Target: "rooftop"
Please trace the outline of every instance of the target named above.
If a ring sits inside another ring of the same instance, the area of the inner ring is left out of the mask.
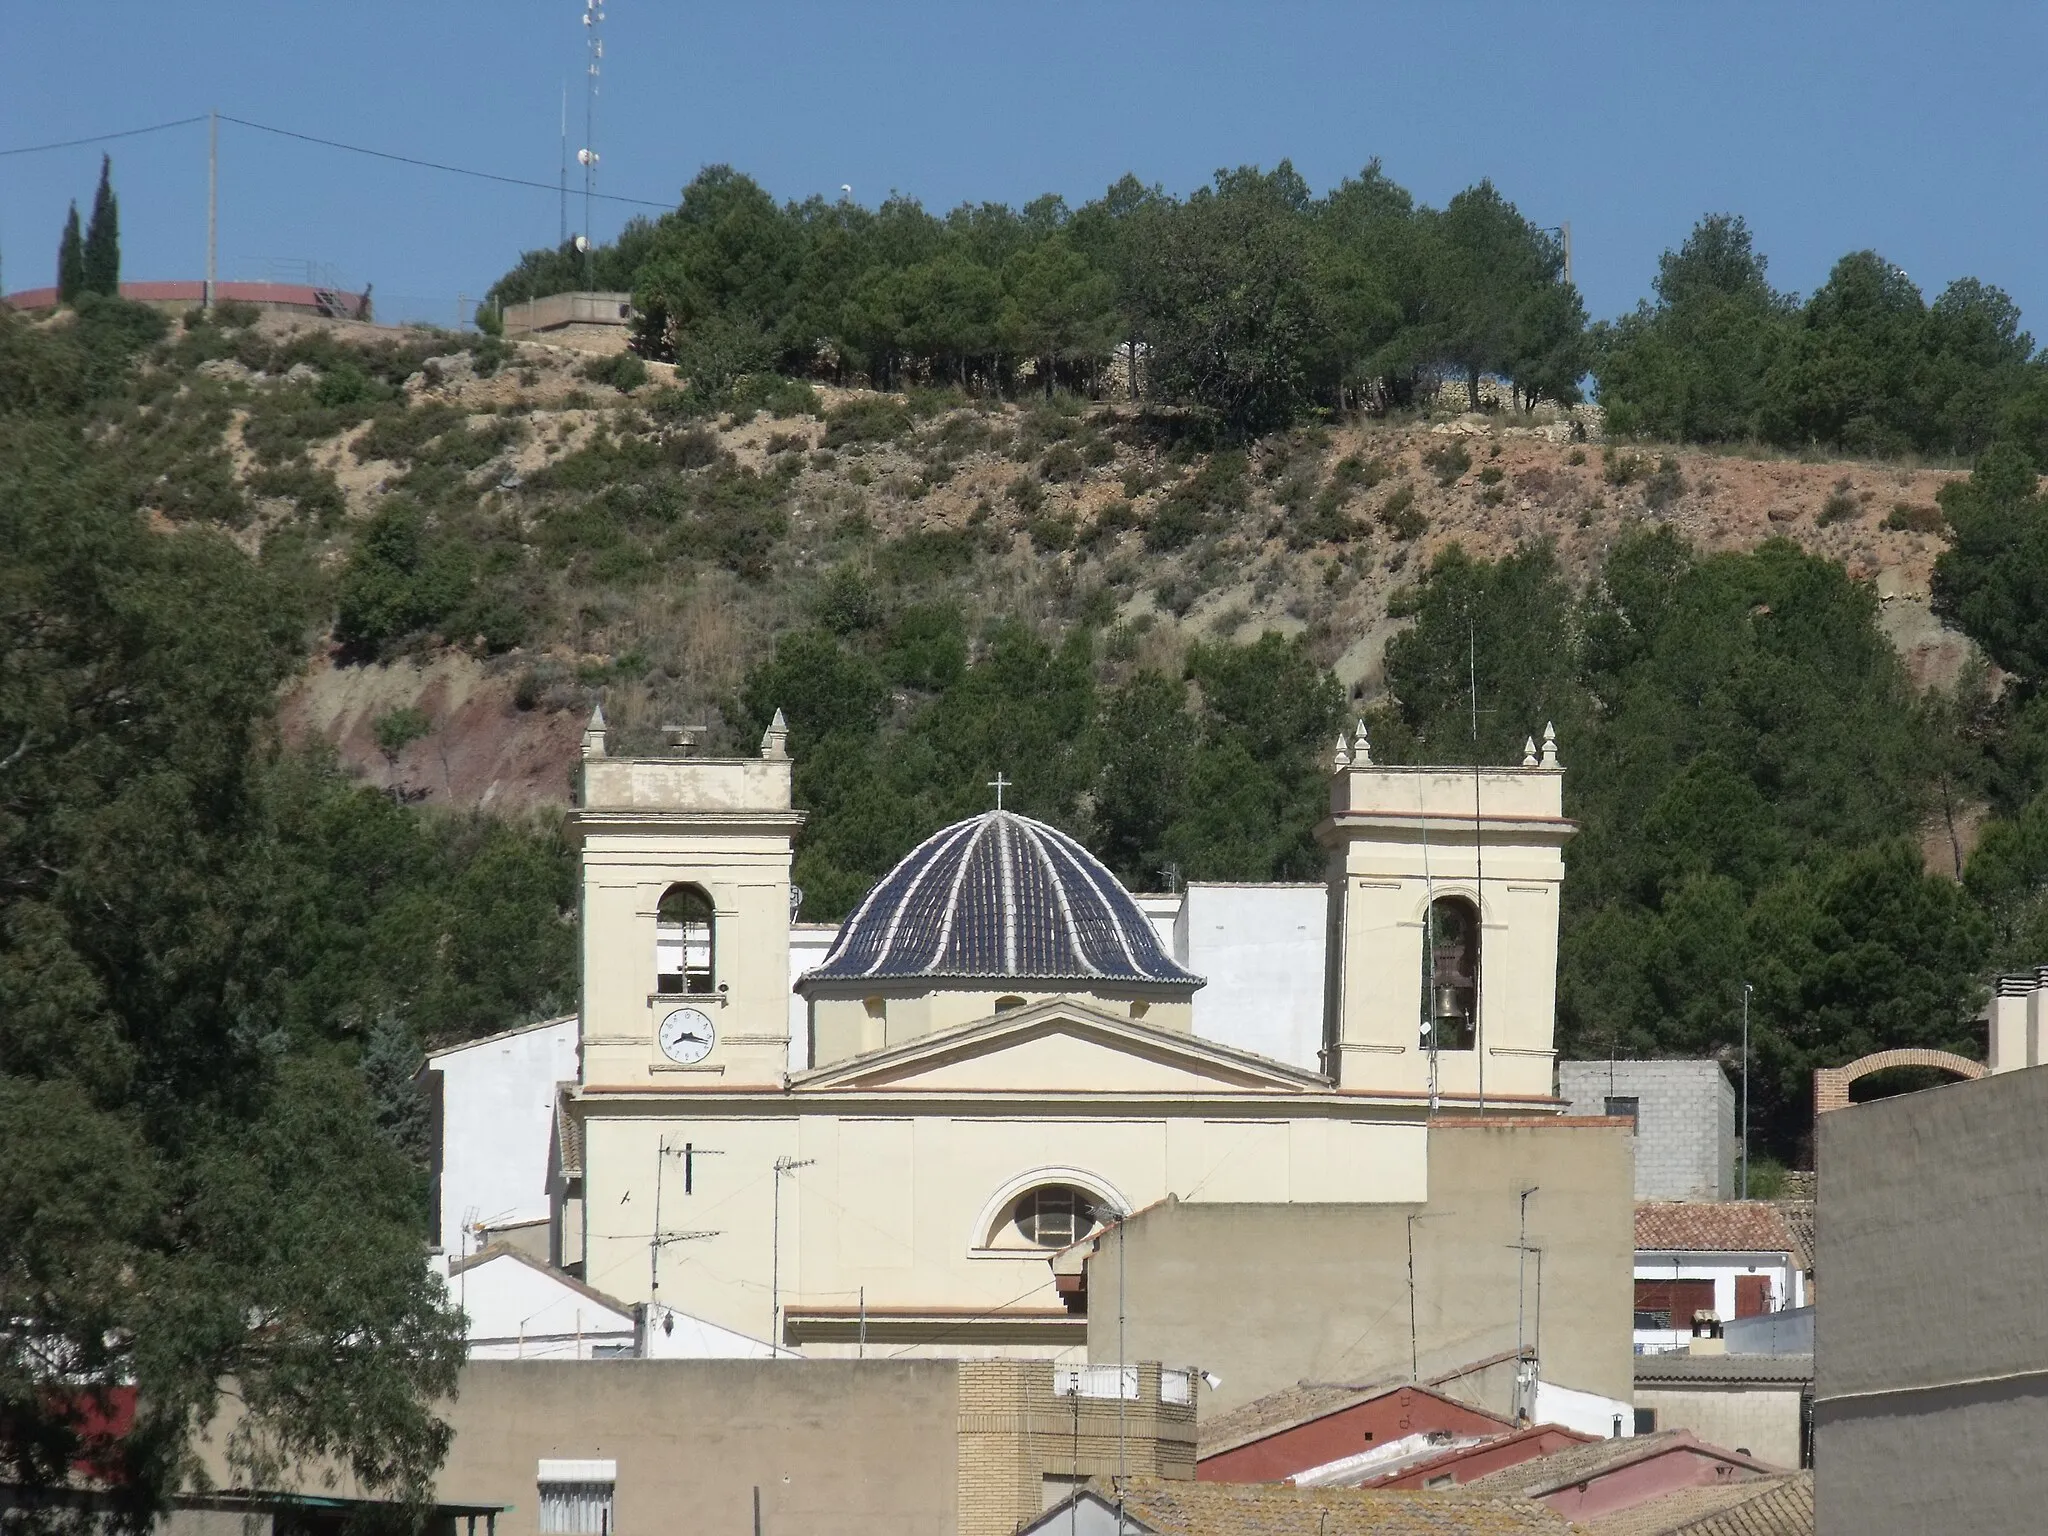
[[[1687,1488],[1582,1525],[1588,1536],[1811,1536],[1815,1528],[1812,1473],[1807,1471],[1748,1482]]]
[[[1777,1470],[1748,1456],[1702,1442],[1688,1430],[1678,1429],[1625,1438],[1600,1440],[1472,1479],[1464,1485],[1469,1490],[1519,1494],[1533,1498],[1604,1475],[1645,1459],[1686,1450],[1765,1475]]]
[[[1149,919],[1111,872],[1071,836],[1051,826],[1000,808],[949,826],[920,844],[877,883],[846,923],[824,961],[801,978],[800,988],[821,982],[845,983],[913,979],[1138,983],[1194,989],[1203,983],[1167,956]]]
[[[1776,1253],[1791,1254],[1798,1250],[1794,1236],[1777,1204],[1763,1201],[1674,1201],[1670,1202],[1639,1202],[1635,1209],[1635,1246],[1638,1251]]]
[[[1680,1351],[1636,1356],[1633,1366],[1636,1385],[1700,1382],[1731,1383],[1810,1383],[1814,1378],[1814,1360],[1811,1354],[1777,1356],[1730,1354],[1696,1356]]]
[[[1568,1536],[1573,1527],[1555,1513],[1523,1498],[1463,1491],[1403,1492],[1350,1489],[1301,1489],[1275,1484],[1232,1484],[1131,1477],[1123,1482],[1123,1507],[1132,1522],[1157,1536],[1299,1536],[1308,1531],[1324,1536],[1519,1536]],[[1107,1505],[1108,1486],[1096,1483],[1085,1496]],[[1038,1526],[1051,1531],[1065,1527],[1042,1516]]]
[[[1468,1412],[1498,1417],[1423,1385],[1403,1380],[1364,1384],[1302,1382],[1248,1402],[1201,1425],[1198,1454],[1208,1457],[1271,1436],[1400,1390],[1420,1392]],[[1506,1419],[1500,1419],[1503,1430],[1512,1427]]]

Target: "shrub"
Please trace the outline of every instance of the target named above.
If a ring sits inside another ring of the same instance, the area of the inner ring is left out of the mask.
[[[346,501],[335,477],[330,471],[318,470],[302,460],[280,466],[257,469],[247,477],[248,491],[257,497],[291,500],[300,515],[325,526],[339,521],[346,512]]]
[[[1077,522],[1071,511],[1032,518],[1027,525],[1028,535],[1036,546],[1047,551],[1062,551],[1073,547],[1076,541]]]
[[[1940,507],[1931,505],[1916,505],[1901,501],[1894,504],[1883,525],[1887,530],[1939,534],[1945,530],[1945,519]]]
[[[1452,440],[1438,445],[1424,452],[1422,461],[1433,473],[1439,486],[1447,488],[1456,483],[1470,468],[1472,460],[1463,441]]]
[[[976,545],[973,536],[965,532],[948,530],[922,530],[885,543],[876,553],[878,572],[891,580],[906,584],[928,582],[967,570],[973,563]]]
[[[1661,512],[1688,489],[1675,457],[1663,456],[1657,466],[1644,482],[1645,503],[1652,509]]]
[[[1155,551],[1179,550],[1247,509],[1249,502],[1246,457],[1239,451],[1218,451],[1197,472],[1185,478],[1161,499],[1146,528],[1146,547]]]
[[[1817,523],[1823,526],[1847,520],[1855,516],[1860,509],[1861,503],[1844,485],[1837,485],[1825,500],[1817,517]]]
[[[609,386],[623,393],[629,393],[647,383],[649,377],[645,362],[638,356],[630,352],[621,352],[612,355],[592,358],[579,370],[582,377],[592,382]]]
[[[1497,486],[1504,478],[1504,472],[1495,465],[1490,464],[1480,470],[1477,478],[1481,485],[1487,487]]]
[[[1579,466],[1586,463],[1586,454],[1582,448],[1574,447],[1567,455],[1567,464],[1574,466]]]
[[[1427,529],[1427,520],[1423,513],[1414,506],[1415,494],[1412,484],[1403,482],[1390,493],[1379,509],[1378,520],[1397,540],[1408,541],[1420,536]]]
[[[245,329],[253,326],[260,320],[261,312],[255,304],[229,299],[217,302],[212,309],[212,323],[224,329]]]
[[[822,416],[824,412],[820,398],[812,385],[771,372],[758,372],[744,376],[735,382],[728,393],[727,402],[736,411],[752,410],[765,411],[780,420],[798,416]]]
[[[1617,487],[1624,487],[1643,478],[1649,468],[1643,455],[1628,451],[1620,451],[1610,448],[1603,451],[1603,477],[1607,484]]]
[[[1039,484],[1028,476],[1020,475],[1010,482],[1005,491],[1007,499],[1022,512],[1028,515],[1035,514],[1044,505],[1045,495]]]
[[[1085,472],[1086,464],[1081,452],[1071,444],[1062,442],[1051,446],[1039,461],[1038,472],[1041,478],[1049,482],[1069,482],[1081,480]]]
[[[885,395],[850,400],[826,414],[823,446],[829,449],[855,444],[890,442],[909,432],[913,424],[909,411],[900,403]]]

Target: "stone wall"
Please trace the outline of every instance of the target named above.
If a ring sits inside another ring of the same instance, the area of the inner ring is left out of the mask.
[[[1608,1097],[1633,1097],[1639,1101],[1635,1157],[1635,1196],[1644,1200],[1720,1200],[1734,1197],[1737,1154],[1737,1093],[1720,1064],[1711,1060],[1676,1061],[1599,1060],[1558,1062],[1559,1093],[1574,1115],[1602,1115]]]
[[[1744,1451],[1761,1460],[1792,1470],[1800,1466],[1800,1421],[1801,1387],[1797,1384],[1744,1384],[1724,1386],[1636,1386],[1635,1408],[1655,1411],[1655,1430],[1690,1429],[1704,1442]]]

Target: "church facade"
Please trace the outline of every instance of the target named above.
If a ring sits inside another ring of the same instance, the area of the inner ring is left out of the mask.
[[[1445,770],[1375,766],[1362,730],[1336,744],[1330,783],[1322,1041],[1315,1066],[1277,1060],[1240,1044],[1268,1038],[1254,988],[1197,1036],[1192,1002],[1206,983],[1169,953],[1152,918],[1076,840],[1001,807],[937,832],[879,882],[791,989],[791,766],[779,720],[751,759],[612,758],[598,716],[587,733],[575,830],[581,853],[582,986],[577,1077],[557,1098],[552,1190],[558,1257],[593,1288],[811,1353],[1079,1354],[1086,1334],[1046,1261],[1105,1222],[1154,1202],[1418,1202],[1426,1198],[1432,1115],[1554,1112],[1552,1034],[1561,850],[1569,835],[1554,744],[1531,745],[1520,768]]]

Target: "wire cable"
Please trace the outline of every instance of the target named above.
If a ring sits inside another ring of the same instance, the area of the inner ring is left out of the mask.
[[[558,185],[470,169],[374,149],[280,128],[221,113],[221,121],[287,138],[416,167],[498,183],[554,193],[560,190]],[[613,194],[593,192],[586,195],[602,200],[668,210],[675,204]]]
[[[50,151],[134,137],[205,122],[207,118],[202,114],[146,127],[43,144],[24,146],[0,150],[0,158]]]

